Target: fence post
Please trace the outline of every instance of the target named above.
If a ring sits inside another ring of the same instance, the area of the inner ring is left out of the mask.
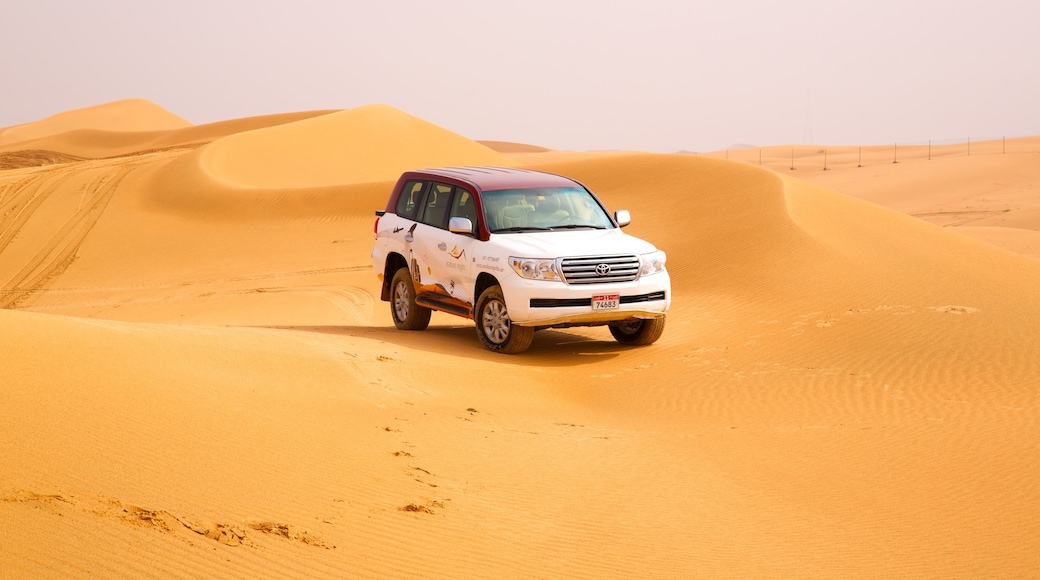
[[[897,143],[895,143],[894,146],[894,155],[893,164],[898,163],[897,152]]]
[[[823,170],[826,171],[828,170],[827,163],[827,151],[825,148],[824,153],[824,165]]]
[[[859,152],[858,159],[858,163],[857,167],[860,168],[862,167],[862,146],[860,146],[858,152]]]
[[[790,170],[795,170],[794,155],[794,148],[792,148],[791,153],[791,165]]]

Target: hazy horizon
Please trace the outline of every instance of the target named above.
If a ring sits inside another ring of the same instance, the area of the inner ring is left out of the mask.
[[[839,145],[988,139],[1040,134],[1040,76],[1036,72],[1040,49],[1032,29],[1040,13],[1035,3],[996,1],[981,9],[966,3],[880,1],[866,6],[812,1],[691,4],[680,2],[609,3],[528,1],[518,8],[503,8],[466,0],[442,4],[306,1],[287,6],[279,3],[195,2],[155,5],[109,0],[85,4],[16,1],[5,10],[6,29],[0,39],[6,89],[0,98],[0,128],[30,122],[61,112],[125,98],[145,98],[197,124],[257,115],[386,103],[473,139],[515,141],[571,150],[711,151],[736,145],[827,144]]]

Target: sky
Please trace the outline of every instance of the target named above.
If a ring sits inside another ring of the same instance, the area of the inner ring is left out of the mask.
[[[0,128],[38,120],[60,112],[126,98],[145,98],[196,124],[266,114],[387,104],[470,138],[512,141],[568,150],[714,151],[732,147],[798,144],[858,145],[955,141],[1040,135],[1040,2],[995,0],[989,2],[889,0],[851,2],[806,0],[680,1],[648,0],[402,1],[253,1],[5,0],[0,25]]]

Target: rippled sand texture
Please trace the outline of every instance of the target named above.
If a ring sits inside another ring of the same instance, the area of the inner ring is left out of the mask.
[[[1038,205],[1037,154],[971,155],[951,160],[912,158],[872,170],[847,157],[823,172],[715,156],[560,152],[504,142],[476,142],[386,106],[268,116],[195,126],[147,101],[119,101],[0,131],[0,575],[5,578],[172,577],[386,578],[795,577],[844,578],[1033,577],[1040,566],[1040,263],[1015,231],[1020,253],[979,240],[1036,225],[1027,210]],[[525,355],[503,356],[483,351],[470,322],[438,313],[427,332],[396,332],[370,266],[373,215],[402,169],[447,165],[514,165],[562,173],[588,184],[610,208],[632,210],[630,231],[668,251],[674,298],[665,335],[649,348],[621,348],[603,328],[542,331]],[[986,184],[999,211],[972,225],[986,234],[929,218],[952,197],[988,212],[970,183]]]

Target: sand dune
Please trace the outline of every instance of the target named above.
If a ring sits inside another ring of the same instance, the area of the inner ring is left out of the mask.
[[[36,122],[0,129],[0,146],[46,137],[75,130],[90,129],[110,131],[155,131],[179,129],[191,126],[190,122],[168,111],[149,101],[141,99],[127,99],[60,113]]]
[[[207,129],[209,145],[0,171],[0,391],[6,406],[0,417],[0,569],[10,578],[131,577],[531,577],[1030,577],[1040,566],[1040,440],[1036,436],[1040,405],[1040,263],[920,219],[750,163],[688,155],[523,153],[510,157],[381,105],[273,123],[245,120]],[[369,265],[372,219],[402,166],[521,162],[573,177],[592,187],[612,209],[632,210],[631,231],[668,251],[675,305],[663,338],[650,348],[622,349],[601,328],[540,332],[528,354],[509,358],[485,352],[464,320],[435,313],[430,330],[413,333],[395,331]],[[898,169],[921,191],[941,191],[951,167],[908,163]],[[1030,158],[1001,160],[1000,173],[1030,175]],[[98,151],[119,144],[111,133],[93,133]],[[977,183],[1003,183],[977,166]],[[1022,207],[1036,196],[1024,187]]]
[[[1040,260],[1035,244],[1036,233],[1040,231],[1040,201],[1035,192],[1040,178],[1040,138],[1032,137],[936,145],[849,147],[802,146],[762,148],[711,154],[759,165],[897,210],[945,227],[956,228],[958,232]]]
[[[535,145],[511,142],[501,141],[478,140],[477,142],[500,153],[543,153],[553,151],[550,149]]]
[[[1007,226],[966,226],[959,226],[956,231],[962,234],[979,240],[1040,261],[1040,230]]]
[[[482,145],[388,106],[370,105],[290,124],[226,137],[208,147],[201,157],[202,166],[216,178],[238,185],[254,187],[309,187],[394,180],[406,169],[448,165],[512,165],[511,160]]]
[[[335,111],[310,111],[306,112],[267,115],[167,130],[145,131],[117,131],[98,129],[78,129],[5,145],[0,144],[0,158],[26,151],[36,151],[51,152],[81,158],[97,159],[179,147],[199,146],[229,135],[241,132],[260,129],[328,114]]]

